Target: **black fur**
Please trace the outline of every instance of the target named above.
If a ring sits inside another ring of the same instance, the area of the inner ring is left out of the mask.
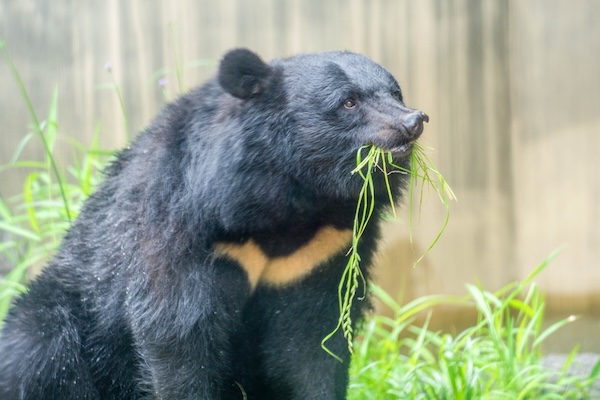
[[[260,282],[254,288],[239,263],[215,253],[215,243],[256,243],[267,257],[288,256],[310,241],[322,226],[351,229],[362,179],[349,173],[355,168],[357,148],[370,143],[394,150],[397,163],[407,167],[409,143],[420,135],[425,114],[404,107],[397,82],[385,69],[360,55],[344,52],[304,55],[265,64],[252,52],[241,49],[228,53],[221,62],[218,77],[172,103],[107,170],[107,178],[85,204],[80,215],[67,234],[58,253],[24,295],[17,299],[5,322],[0,341],[0,399],[242,399],[241,386],[250,399],[334,400],[346,398],[349,355],[341,333],[328,342],[328,347],[345,360],[342,364],[321,349],[321,341],[336,325],[338,317],[338,284],[347,260],[345,248],[304,277],[280,286]],[[366,278],[378,235],[378,221],[372,221],[359,248]],[[377,211],[388,201],[380,172],[376,177]],[[352,313],[354,322],[359,321],[368,304],[357,300]],[[399,196],[405,175],[392,173],[394,196]]]

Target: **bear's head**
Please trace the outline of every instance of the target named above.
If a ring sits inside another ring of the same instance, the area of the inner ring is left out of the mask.
[[[339,199],[356,199],[362,184],[361,177],[350,173],[356,166],[357,152],[362,146],[375,145],[392,153],[394,163],[408,169],[412,145],[419,137],[428,118],[423,112],[409,108],[404,104],[401,90],[395,79],[386,69],[364,56],[349,52],[332,52],[302,55],[265,63],[254,53],[245,49],[236,49],[226,54],[219,67],[218,82],[226,92],[238,99],[238,109],[246,110],[246,120],[255,121],[264,128],[253,132],[253,141],[271,141],[273,145],[270,153],[276,154],[269,164],[302,186],[314,191],[317,196]],[[407,175],[398,173],[389,175],[395,187],[400,188]],[[376,192],[382,196],[387,194],[385,186],[376,182]]]

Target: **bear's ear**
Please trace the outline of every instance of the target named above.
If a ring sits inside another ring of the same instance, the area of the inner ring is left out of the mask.
[[[246,99],[259,94],[263,91],[271,72],[270,66],[263,62],[258,55],[251,51],[246,49],[236,49],[225,54],[219,66],[218,79],[219,83],[227,92],[236,97],[242,99]]]

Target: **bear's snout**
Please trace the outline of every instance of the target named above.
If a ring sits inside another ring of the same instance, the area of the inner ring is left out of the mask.
[[[410,110],[402,119],[402,125],[405,129],[409,140],[413,141],[417,139],[421,134],[423,132],[424,126],[423,127],[424,122],[429,122],[429,118],[427,114],[419,110]]]

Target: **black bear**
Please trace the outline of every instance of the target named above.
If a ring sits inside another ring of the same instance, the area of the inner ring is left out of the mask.
[[[254,52],[239,48],[224,55],[215,78],[169,105],[139,137],[106,169],[106,178],[84,206],[53,260],[16,301],[5,321],[0,340],[0,399],[46,399],[261,399],[329,400],[346,398],[350,354],[341,331],[327,342],[328,349],[342,358],[342,363],[322,349],[321,341],[334,329],[339,318],[338,286],[347,261],[361,177],[350,172],[356,167],[356,154],[363,145],[375,145],[390,151],[396,164],[407,168],[413,142],[419,137],[428,118],[423,112],[405,107],[399,85],[389,72],[364,56],[348,52],[309,54],[264,63]],[[363,271],[367,278],[378,235],[378,221],[370,222],[359,246]],[[389,201],[382,171],[375,171],[375,206],[378,213]],[[351,316],[356,324],[368,307],[368,301],[355,301]],[[397,199],[407,175],[396,173],[389,175]]]

